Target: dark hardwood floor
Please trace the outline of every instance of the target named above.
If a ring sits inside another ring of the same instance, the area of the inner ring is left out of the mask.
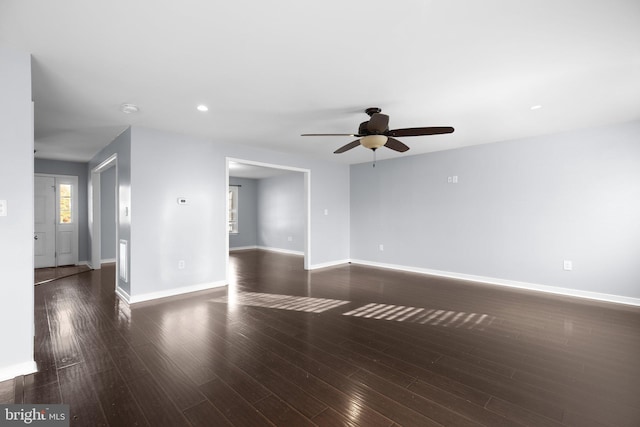
[[[346,265],[310,272],[303,271],[301,257],[258,251],[242,251],[231,254],[233,279],[228,291],[215,290],[128,307],[113,294],[114,268],[110,266],[35,287],[35,308],[37,373],[0,383],[0,403],[69,403],[73,425],[148,426],[312,425],[413,426],[640,426],[640,309],[354,265]]]

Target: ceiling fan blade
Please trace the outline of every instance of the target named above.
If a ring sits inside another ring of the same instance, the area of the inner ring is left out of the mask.
[[[352,142],[341,147],[335,151],[334,150],[334,154],[339,154],[354,148],[360,145],[360,139],[353,141]]]
[[[389,116],[384,114],[378,113],[374,113],[371,117],[367,124],[367,130],[374,134],[381,134],[385,132],[388,128]]]
[[[400,141],[396,139],[389,137],[387,141],[384,146],[395,151],[401,152],[405,152],[409,150],[409,147]]]
[[[392,137],[398,137],[417,136],[428,135],[445,134],[454,132],[454,127],[420,127],[418,128],[409,128],[390,130],[385,134]]]
[[[354,137],[359,135],[353,134],[301,134],[301,136],[349,136]]]

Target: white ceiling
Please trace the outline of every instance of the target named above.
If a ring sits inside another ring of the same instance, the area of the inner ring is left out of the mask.
[[[364,109],[375,105],[391,116],[390,127],[454,126],[455,134],[400,138],[412,148],[407,155],[640,119],[640,0],[410,0],[236,1],[186,0],[182,1],[132,0],[89,1],[83,0],[1,0],[0,5],[0,46],[15,48],[32,53],[37,157],[86,161],[130,124],[184,133],[228,143],[252,145],[349,163],[371,161],[371,152],[361,147],[337,156],[331,152],[352,140],[348,137],[301,137],[300,133],[351,133],[367,118]],[[118,110],[122,103],[138,104],[140,113],[125,115]],[[403,155],[382,148],[378,159]],[[210,106],[207,114],[195,110],[200,102]]]

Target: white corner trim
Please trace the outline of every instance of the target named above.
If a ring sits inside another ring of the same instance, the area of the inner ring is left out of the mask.
[[[297,251],[291,250],[272,247],[258,246],[257,249],[268,251],[281,253],[295,255],[299,255],[304,256],[304,252],[302,251]]]
[[[347,264],[351,261],[348,259],[344,259],[346,260],[336,260],[323,263],[314,264],[309,266],[309,270],[314,270],[324,268],[331,267],[339,265]]]
[[[118,297],[128,304],[130,304],[131,297],[130,296],[130,295],[119,286],[117,286],[115,292]]]
[[[488,284],[535,291],[594,300],[636,306],[640,306],[640,299],[630,297],[587,291],[516,281],[511,280],[457,273],[436,270],[392,264],[380,263],[371,261],[351,259],[351,263],[403,271],[436,276],[476,282]]]
[[[226,280],[201,284],[190,286],[175,288],[154,292],[138,295],[130,296],[128,302],[131,304],[179,295],[225,286],[227,285]]]
[[[254,245],[252,246],[248,246],[234,247],[230,247],[229,250],[231,252],[235,251],[248,250],[258,249],[258,246]]]
[[[32,361],[16,364],[9,366],[0,369],[0,382],[7,380],[12,379],[20,375],[27,375],[38,371],[36,362],[32,360]]]

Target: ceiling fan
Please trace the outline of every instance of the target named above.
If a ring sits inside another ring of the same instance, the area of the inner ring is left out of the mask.
[[[455,132],[453,127],[427,127],[407,128],[391,130],[388,129],[389,116],[381,113],[381,109],[376,107],[366,108],[365,113],[371,116],[369,120],[361,123],[356,134],[302,134],[302,136],[347,136],[359,138],[337,149],[334,153],[337,154],[342,153],[361,145],[374,151],[383,146],[399,152],[406,152],[409,147],[394,137],[403,137],[429,135],[444,134]]]

